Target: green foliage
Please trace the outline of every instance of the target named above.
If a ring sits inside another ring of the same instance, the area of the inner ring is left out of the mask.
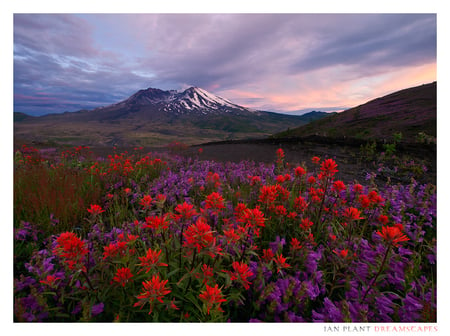
[[[383,144],[383,147],[385,151],[386,155],[390,156],[394,154],[396,150],[396,144],[394,143]]]
[[[377,145],[375,141],[371,141],[373,142],[368,142],[363,145],[360,146],[360,158],[365,161],[370,161],[374,160],[374,159],[377,154]]]

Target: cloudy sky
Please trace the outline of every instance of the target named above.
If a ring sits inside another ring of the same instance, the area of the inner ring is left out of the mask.
[[[15,14],[13,26],[14,40],[14,111],[37,115],[93,108],[119,102],[141,89],[150,87],[181,90],[191,86],[197,86],[244,106],[264,110],[280,112],[316,110],[339,111],[401,89],[436,81],[436,14],[136,14]]]

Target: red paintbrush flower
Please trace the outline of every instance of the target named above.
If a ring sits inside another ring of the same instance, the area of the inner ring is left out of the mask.
[[[226,302],[227,300],[223,298],[221,291],[222,290],[218,288],[218,284],[217,284],[213,287],[210,286],[206,284],[206,288],[203,292],[199,294],[199,298],[206,304],[207,310],[208,315],[215,304],[215,309],[217,309],[217,311],[223,312],[223,310],[220,306],[222,302]]]
[[[89,206],[91,207],[86,210],[93,215],[98,215],[106,211],[102,209],[102,207],[96,204],[92,204]]]
[[[133,276],[130,269],[127,267],[122,267],[117,270],[116,274],[113,279],[116,282],[120,285],[124,287],[125,287],[125,285]]]
[[[142,282],[143,288],[143,292],[136,297],[140,300],[134,304],[134,308],[140,306],[142,310],[142,308],[146,303],[150,303],[150,309],[149,314],[151,314],[153,310],[155,301],[161,302],[159,303],[164,303],[163,299],[165,295],[172,291],[165,287],[168,281],[169,280],[161,280],[158,275],[154,275],[151,280]]]
[[[401,228],[397,225],[396,225],[392,227],[384,226],[382,227],[382,231],[377,231],[376,233],[380,236],[389,244],[391,244],[396,247],[397,246],[402,242],[408,241],[409,239],[406,235],[402,233]]]
[[[322,175],[326,177],[330,177],[334,176],[337,171],[338,173],[336,162],[332,159],[328,159],[324,161],[323,161],[321,165],[321,169]]]

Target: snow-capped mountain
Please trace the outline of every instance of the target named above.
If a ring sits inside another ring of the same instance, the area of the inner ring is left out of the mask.
[[[36,124],[35,128],[30,128],[22,132],[28,132],[39,129],[40,134],[55,133],[57,139],[63,134],[73,139],[81,137],[90,144],[100,143],[107,144],[151,144],[174,140],[195,143],[204,142],[213,140],[236,139],[267,136],[287,129],[296,127],[311,121],[308,115],[297,116],[285,115],[271,112],[250,110],[198,87],[192,87],[180,92],[171,89],[167,91],[155,88],[151,88],[140,90],[126,99],[114,104],[94,109],[42,116],[26,120]],[[26,128],[25,120],[19,128]]]
[[[125,100],[118,103],[101,108],[106,109],[117,107],[143,108],[151,106],[160,112],[180,114],[193,114],[200,113],[204,115],[212,113],[228,113],[232,112],[236,113],[240,111],[245,112],[251,112],[251,110],[233,103],[228,100],[213,94],[203,89],[196,87],[191,87],[181,92],[170,90],[166,91],[154,88],[149,88],[144,90],[140,90]]]

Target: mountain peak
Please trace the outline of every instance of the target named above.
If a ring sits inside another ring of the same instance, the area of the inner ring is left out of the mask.
[[[206,114],[213,113],[223,113],[240,112],[245,111],[249,112],[251,110],[233,103],[228,100],[213,94],[199,87],[193,86],[183,91],[167,90],[167,91],[155,88],[149,88],[140,90],[125,100],[113,106],[127,106],[131,108],[136,108],[139,106],[151,106],[157,109],[168,113],[172,112],[177,114],[196,113]]]

